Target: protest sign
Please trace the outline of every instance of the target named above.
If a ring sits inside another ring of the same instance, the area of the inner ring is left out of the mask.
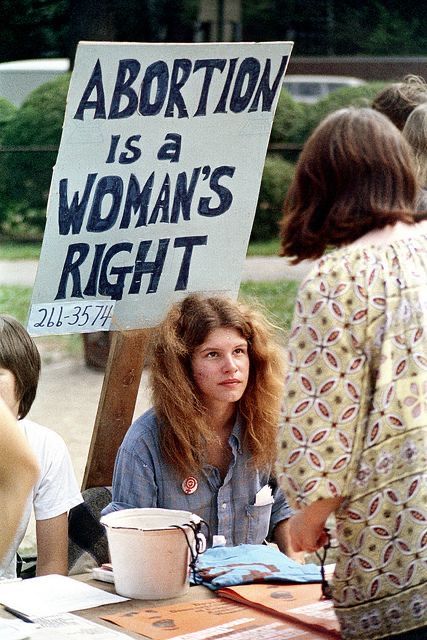
[[[81,43],[78,48],[68,96],[61,142],[50,191],[46,227],[27,328],[32,335],[135,329],[156,326],[171,303],[194,291],[237,295],[256,204],[273,117],[293,43],[180,44]]]

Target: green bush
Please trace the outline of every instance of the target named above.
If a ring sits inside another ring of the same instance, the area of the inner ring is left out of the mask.
[[[356,87],[346,87],[335,91],[315,104],[297,103],[285,89],[281,91],[273,123],[270,142],[273,146],[278,143],[292,143],[302,146],[312,131],[326,115],[338,109],[352,105],[357,106],[369,106],[377,93],[385,87],[387,83],[381,82],[374,82]]]
[[[287,143],[299,143],[303,141],[301,137],[301,132],[305,127],[305,122],[307,118],[308,105],[302,103],[296,102],[286,90],[282,89],[278,102],[271,131],[270,143],[284,142]]]
[[[56,159],[57,151],[22,151],[8,152],[0,154],[0,229],[6,235],[28,239],[37,239],[42,237],[46,216],[46,206],[51,181],[52,169]],[[3,146],[50,146],[59,147],[70,75],[64,74],[34,90],[18,111],[4,126],[1,141]]]
[[[317,125],[330,113],[339,109],[350,106],[363,107],[369,107],[377,94],[385,87],[387,83],[379,82],[372,82],[365,85],[354,87],[347,87],[336,90],[326,97],[316,103],[306,106],[310,107],[306,110],[306,117],[304,125],[300,127],[301,140],[305,141]]]
[[[17,111],[17,107],[5,99],[0,97],[0,144],[2,144],[3,136],[3,132],[5,127],[15,116]]]
[[[294,165],[276,154],[269,154],[266,159],[261,184],[259,196],[255,218],[251,236],[251,241],[267,240],[278,236],[278,222],[281,217],[281,212],[284,198],[294,174]]]
[[[32,240],[42,238],[45,223],[46,207],[53,167],[57,155],[56,151],[0,153],[0,232],[11,238]],[[0,143],[4,146],[59,146],[70,75],[66,74],[40,87],[33,92],[19,110],[5,100],[0,100]],[[353,104],[362,106],[371,104],[373,97],[384,87],[386,83],[371,83],[359,87],[345,88],[336,91],[313,106],[296,102],[286,90],[281,91],[272,128],[270,143],[293,143],[302,145],[315,126],[329,113],[337,109]],[[267,240],[277,236],[277,223],[281,216],[282,203],[294,172],[293,164],[285,160],[279,155],[270,154],[266,160],[251,241]],[[293,159],[292,153],[286,156]]]

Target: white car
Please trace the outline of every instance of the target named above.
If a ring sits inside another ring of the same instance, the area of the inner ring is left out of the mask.
[[[0,63],[0,97],[4,98],[19,107],[29,94],[39,86],[70,70],[70,61],[66,58],[46,58],[44,59],[35,59],[5,62]]]
[[[366,84],[364,80],[357,78],[345,76],[323,75],[291,75],[285,75],[283,83],[283,87],[290,93],[294,100],[310,104],[314,103],[328,95],[335,90],[345,87],[351,87],[360,86]]]

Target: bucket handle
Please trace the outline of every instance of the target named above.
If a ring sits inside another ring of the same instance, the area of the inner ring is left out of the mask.
[[[183,526],[177,525],[171,525],[172,528],[176,528],[182,531],[184,535],[190,552],[191,558],[189,565],[193,573],[193,579],[195,584],[202,581],[198,577],[196,568],[198,556],[205,551],[207,545],[205,536],[201,531],[202,523],[206,526],[209,537],[209,524],[201,518],[197,517],[189,523]],[[190,543],[185,527],[190,527],[194,535],[194,545]]]

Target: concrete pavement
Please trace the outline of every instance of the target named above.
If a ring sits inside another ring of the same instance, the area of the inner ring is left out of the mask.
[[[245,262],[242,277],[242,281],[248,281],[279,280],[283,279],[290,280],[301,280],[308,271],[310,267],[310,263],[306,261],[294,266],[289,264],[287,259],[276,256],[269,257],[248,257]],[[0,260],[0,285],[10,285],[33,286],[36,274],[38,261],[30,260],[10,261]]]
[[[27,286],[33,286],[36,274],[38,262],[34,260],[30,260],[8,261],[0,260],[0,285]]]

